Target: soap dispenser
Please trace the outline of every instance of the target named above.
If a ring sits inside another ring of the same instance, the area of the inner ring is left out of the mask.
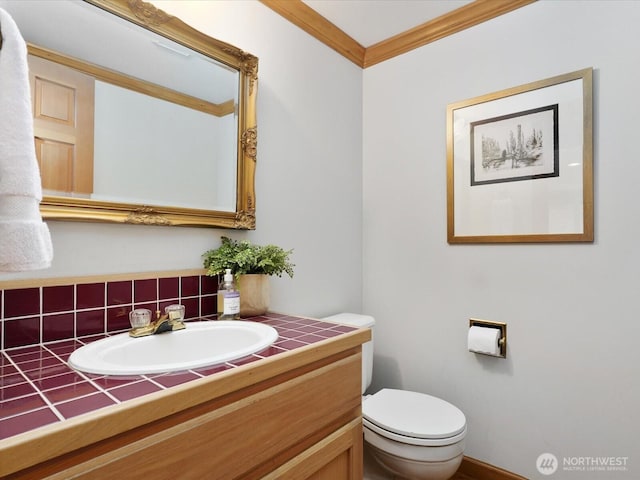
[[[240,319],[240,293],[237,289],[234,281],[234,277],[230,269],[226,269],[226,272],[218,289],[218,297],[217,301],[218,311],[218,320],[236,320]]]

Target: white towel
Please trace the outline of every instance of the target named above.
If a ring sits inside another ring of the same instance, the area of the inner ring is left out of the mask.
[[[0,7],[0,29],[2,37],[2,46],[0,50],[0,271],[12,272],[41,269],[50,267],[53,256],[53,252],[50,233],[47,226],[42,220],[39,209],[39,204],[42,198],[41,180],[35,152],[33,122],[29,81],[26,45],[15,22],[7,12]]]

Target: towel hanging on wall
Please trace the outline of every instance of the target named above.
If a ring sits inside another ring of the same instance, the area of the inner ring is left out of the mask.
[[[13,272],[42,269],[50,267],[53,256],[53,251],[49,229],[42,219],[39,209],[42,193],[40,174],[35,151],[33,122],[27,60],[27,47],[13,18],[0,7],[0,30],[2,38],[2,46],[0,50],[0,271]]]

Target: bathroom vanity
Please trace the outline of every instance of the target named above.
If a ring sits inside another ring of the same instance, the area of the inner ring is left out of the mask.
[[[170,479],[331,479],[362,479],[361,366],[361,345],[370,339],[370,330],[362,329],[340,334],[331,338],[234,368],[33,430],[0,441],[0,477],[10,479],[121,479],[125,478]]]

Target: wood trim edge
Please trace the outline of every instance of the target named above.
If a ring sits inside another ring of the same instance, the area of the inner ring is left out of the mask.
[[[475,0],[475,1],[407,31],[368,47],[365,52],[364,68],[371,66],[456,33],[532,3],[537,0]]]
[[[266,6],[270,8],[290,22],[297,26],[357,65],[362,68],[365,55],[365,48],[356,41],[304,3],[300,0],[259,0]]]
[[[525,477],[481,461],[464,455],[460,468],[458,469],[458,473],[464,474],[477,480],[527,480]]]
[[[319,14],[300,0],[260,0],[263,4],[362,68],[366,68],[468,28],[532,3],[537,0],[477,0],[407,31],[377,43],[366,48]]]
[[[32,288],[89,283],[99,283],[112,281],[135,280],[153,278],[160,278],[205,275],[206,269],[196,268],[171,271],[153,271],[129,273],[98,274],[94,275],[59,277],[45,277],[25,279],[5,280],[0,280],[0,290],[6,290],[22,288]]]

